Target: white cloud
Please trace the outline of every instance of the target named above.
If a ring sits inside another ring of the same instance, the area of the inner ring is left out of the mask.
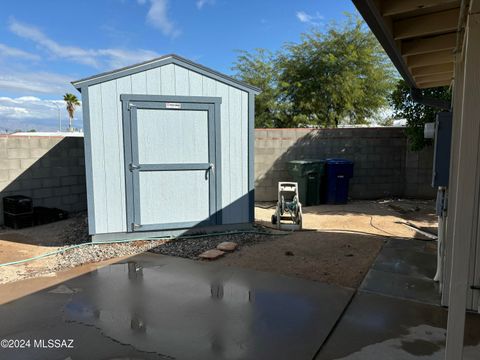
[[[4,97],[0,97],[0,117],[13,118],[28,118],[39,119],[46,118],[58,115],[52,112],[58,112],[58,108],[62,112],[62,108],[65,106],[63,100],[43,100],[37,97],[31,96],[25,96],[16,98]]]
[[[215,2],[215,0],[197,0],[196,5],[198,9],[202,9],[205,5],[213,5]]]
[[[181,33],[174,22],[169,18],[168,10],[169,4],[168,0],[149,0],[150,6],[147,15],[147,23],[154,27],[158,29],[165,35],[173,38],[177,37]],[[141,0],[140,1],[136,0],[141,4],[143,4],[146,2]]]
[[[33,26],[19,22],[13,18],[10,21],[9,27],[10,31],[19,36],[30,40],[34,42],[42,48],[48,51],[52,55],[59,58],[63,58],[73,60],[77,62],[97,67],[100,66],[96,58],[93,50],[88,50],[73,46],[64,46],[49,38],[39,29]]]
[[[40,130],[54,130],[58,129],[58,125],[59,115],[64,128],[68,122],[68,115],[65,108],[65,104],[63,100],[53,100],[49,99],[45,100],[32,96],[24,96],[15,98],[7,97],[0,97],[0,131],[19,129],[26,130],[33,128]],[[74,123],[76,127],[81,127],[82,111],[81,113],[81,106],[76,108]]]
[[[108,68],[118,68],[149,60],[158,57],[159,55],[157,52],[149,50],[139,49],[133,51],[121,49],[98,49],[97,52],[99,56],[107,57],[108,61]]]
[[[20,22],[13,18],[11,18],[9,26],[10,31],[21,37],[35,42],[41,49],[45,51],[51,56],[55,58],[59,58],[99,68],[114,68],[129,65],[133,63],[145,61],[158,56],[157,52],[142,49],[128,50],[115,48],[95,49],[87,49],[76,46],[69,46],[60,44],[46,35],[39,29],[31,25]]]
[[[67,91],[72,91],[73,89],[70,83],[73,79],[69,76],[48,72],[13,71],[7,68],[3,67],[0,70],[0,90],[5,91],[30,93],[53,94],[61,94]]]
[[[27,52],[23,50],[7,46],[8,45],[2,44],[0,42],[0,58],[4,58],[8,57],[19,58],[27,60],[39,60],[41,56]]]
[[[324,19],[324,18],[321,14],[317,12],[314,14],[309,14],[304,11],[296,11],[296,16],[299,21],[303,23],[306,23],[312,25],[319,25],[319,21]]]

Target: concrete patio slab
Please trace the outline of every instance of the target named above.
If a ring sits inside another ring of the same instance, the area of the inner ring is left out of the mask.
[[[370,360],[374,359],[391,360],[443,360],[445,343],[447,316],[447,310],[438,306],[430,305],[368,293],[358,292],[332,334],[324,345],[315,359],[320,360]],[[480,314],[468,314],[467,318],[465,339],[464,360],[480,359]]]
[[[0,338],[41,340],[56,339],[74,339],[73,348],[41,349],[33,347],[15,350],[0,349],[0,358],[16,359],[77,358],[101,359],[120,358],[165,359],[311,359],[328,335],[352,297],[354,290],[314,282],[266,273],[211,264],[153,254],[142,254],[119,263],[110,265],[66,282],[60,287],[56,286],[0,306]]]
[[[440,305],[440,294],[438,286],[433,280],[436,269],[436,254],[427,247],[428,243],[420,241],[408,240],[400,240],[390,239],[385,245],[375,260],[371,268],[367,274],[360,288],[363,291],[417,301],[436,305]]]
[[[368,292],[390,296],[403,299],[407,299],[434,305],[440,305],[440,296],[438,288],[438,284],[430,280],[421,279],[406,275],[386,272],[371,269],[367,275],[361,287],[361,290]]]

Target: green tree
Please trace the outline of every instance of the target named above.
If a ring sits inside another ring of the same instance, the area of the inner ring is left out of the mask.
[[[373,35],[364,25],[361,19],[348,16],[347,22],[340,27],[332,23],[324,33],[314,30],[308,34],[303,34],[300,43],[291,43],[284,46],[280,52],[273,54],[265,49],[258,49],[251,53],[242,50],[233,68],[237,78],[260,88],[262,92],[256,99],[256,127],[301,127],[308,126],[337,127],[340,123],[365,124],[383,108],[388,105],[388,96],[394,86],[394,70],[381,47]]]
[[[412,99],[409,86],[403,80],[399,80],[396,85],[395,89],[392,93],[390,99],[391,106],[394,108],[394,118],[402,118],[407,120],[407,125],[405,131],[412,150],[417,151],[423,149],[426,145],[430,143],[430,140],[424,138],[424,124],[430,122],[434,122],[436,114],[440,111],[435,108],[423,105],[416,102]],[[423,96],[447,100],[451,100],[451,93],[448,87],[440,87],[425,89],[421,90]]]
[[[73,131],[73,119],[74,117],[75,107],[80,105],[80,103],[78,99],[75,95],[70,93],[66,93],[63,98],[63,99],[66,103],[66,107],[69,117],[69,131]]]
[[[284,101],[290,103],[291,116],[297,124],[303,123],[327,127],[337,127],[340,123],[365,124],[375,113],[388,104],[388,95],[393,88],[394,71],[383,50],[372,33],[364,27],[362,20],[349,16],[348,20],[342,27],[332,24],[325,33],[313,31],[309,34],[303,34],[301,43],[295,44],[288,44],[278,60],[281,71],[279,82]]]
[[[276,68],[275,55],[271,52],[265,49],[257,48],[254,52],[240,51],[236,61],[232,69],[236,72],[236,78],[260,89],[261,93],[255,98],[255,127],[265,127],[263,128],[281,127],[280,121],[281,115],[281,105],[278,100],[279,95],[278,90],[278,69]]]

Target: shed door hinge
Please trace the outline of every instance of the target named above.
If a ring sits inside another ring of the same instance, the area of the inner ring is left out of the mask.
[[[131,163],[129,165],[129,170],[131,171],[135,170],[140,169],[140,165],[136,165]]]
[[[137,107],[135,104],[131,103],[129,103],[128,108],[129,110],[133,109]]]
[[[132,222],[131,225],[131,230],[134,231],[138,228],[140,227],[140,225]]]
[[[480,290],[480,285],[474,285],[470,286],[470,289],[473,290]]]

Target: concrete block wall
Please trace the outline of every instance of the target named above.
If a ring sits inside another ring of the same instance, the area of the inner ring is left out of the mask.
[[[350,182],[350,197],[354,199],[376,199],[386,197],[407,197],[430,198],[435,197],[435,191],[429,186],[432,166],[433,152],[432,148],[428,148],[420,153],[410,153],[403,129],[399,128],[349,128],[345,129],[256,129],[255,134],[255,177],[256,183],[255,196],[257,201],[268,201],[277,200],[276,185],[278,181],[288,181],[292,180],[287,167],[287,161],[298,159],[309,159],[344,158],[354,161],[354,176]]]
[[[433,146],[427,147],[420,151],[416,152],[408,151],[411,145],[407,144],[406,160],[405,175],[406,179],[405,190],[405,197],[414,198],[424,198],[428,199],[436,196],[436,191],[431,186],[432,180],[433,158]]]
[[[41,136],[28,136],[0,135],[0,224],[3,224],[3,197],[10,195],[25,195],[33,198],[34,206],[56,207],[73,212],[86,210],[86,194],[85,175],[83,137]]]

